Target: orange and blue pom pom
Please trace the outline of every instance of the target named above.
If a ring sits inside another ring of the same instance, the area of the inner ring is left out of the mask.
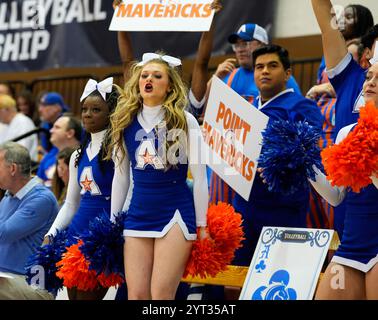
[[[207,228],[210,238],[198,239],[193,243],[191,254],[184,273],[184,277],[190,276],[199,276],[202,278],[209,276],[215,277],[220,272],[226,270],[233,259],[236,250],[243,245],[241,243],[244,238],[244,233],[242,227],[242,219],[240,214],[235,212],[234,208],[228,204],[219,202],[210,206],[207,213]],[[199,236],[199,231],[196,235]]]
[[[83,242],[79,249],[90,263],[89,270],[95,270],[97,274],[103,273],[107,275],[115,274],[124,275],[123,252],[124,239],[123,234],[125,213],[120,213],[115,219],[114,223],[109,219],[109,215],[104,212],[97,217],[90,223],[88,231],[81,235],[80,237]]]
[[[92,291],[99,288],[100,286],[98,281],[96,272],[93,270],[89,270],[89,261],[87,261],[82,253],[79,248],[82,244],[82,240],[79,240],[78,243],[71,245],[63,255],[61,260],[57,262],[58,271],[56,273],[57,277],[63,280],[63,285],[68,288],[72,288],[76,287],[78,290],[85,291]]]
[[[361,189],[372,183],[371,176],[378,171],[378,108],[375,107],[374,103],[370,102],[364,107],[360,109],[360,116],[358,123],[345,139],[338,144],[324,149],[321,154],[324,167],[328,178],[333,186],[345,187],[355,192],[360,192]]]
[[[39,270],[40,266],[44,274],[44,288],[55,296],[59,290],[63,288],[63,281],[56,276],[57,269],[56,264],[62,257],[63,252],[65,252],[67,245],[68,247],[67,232],[65,231],[58,231],[56,235],[50,238],[50,243],[37,248],[36,252],[30,256],[25,267],[26,273],[26,280],[30,285],[33,281],[33,279],[36,275],[35,271]],[[39,285],[43,285],[40,282]]]

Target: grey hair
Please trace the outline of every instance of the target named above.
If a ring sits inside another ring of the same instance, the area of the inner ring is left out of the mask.
[[[4,150],[4,157],[5,161],[9,164],[16,164],[19,168],[21,176],[29,177],[31,173],[31,159],[28,150],[23,146],[15,142],[7,142],[0,145],[0,152]]]

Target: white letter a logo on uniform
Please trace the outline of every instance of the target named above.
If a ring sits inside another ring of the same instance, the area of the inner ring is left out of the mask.
[[[154,145],[154,141],[150,140],[143,140],[140,145],[136,152],[137,162],[136,168],[139,169],[144,169],[147,165],[151,165],[152,166],[156,169],[164,169],[164,166],[162,161],[158,155],[156,149]]]

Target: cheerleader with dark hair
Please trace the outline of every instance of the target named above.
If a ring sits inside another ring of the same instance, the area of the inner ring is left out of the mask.
[[[46,237],[54,236],[57,231],[68,230],[69,238],[69,244],[75,244],[82,234],[88,231],[90,223],[103,213],[110,214],[110,204],[111,188],[114,171],[114,164],[112,160],[104,160],[105,147],[108,143],[107,131],[109,126],[109,116],[116,106],[118,94],[113,84],[113,78],[108,78],[98,84],[95,80],[89,80],[80,99],[82,107],[81,111],[82,121],[86,134],[80,147],[71,156],[69,167],[69,181],[66,200],[49,232]],[[68,295],[70,299],[76,300],[101,299],[105,296],[107,289],[98,284],[93,286],[93,282],[84,291],[82,286],[68,288]],[[61,270],[56,274],[66,282],[67,272]],[[65,268],[63,263],[61,268]]]

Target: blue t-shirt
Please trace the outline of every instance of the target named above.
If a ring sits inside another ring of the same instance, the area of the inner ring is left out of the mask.
[[[294,121],[301,121],[306,120],[310,124],[317,127],[321,128],[323,123],[324,119],[320,112],[320,111],[315,102],[300,95],[293,91],[293,89],[288,89],[286,90],[264,104],[260,106],[260,97],[257,98],[253,105],[266,115],[269,116],[270,120],[286,119],[290,119]]]
[[[54,173],[57,159],[57,155],[59,151],[57,147],[53,147],[43,158],[39,165],[38,171],[37,172],[37,176],[46,182],[51,180]]]
[[[36,177],[26,184],[17,194],[13,196],[7,193],[0,203],[0,271],[21,274],[25,273],[24,267],[28,259],[42,243],[44,235],[47,233],[55,219],[59,209],[54,194],[47,188],[39,183]]]
[[[363,85],[366,77],[366,71],[359,66],[357,62],[353,59],[351,54],[348,54],[335,68],[327,72],[330,81],[337,95],[337,99],[335,109],[335,130],[336,136],[340,129],[357,121],[359,117],[359,110],[364,104],[364,100],[362,94]]]

